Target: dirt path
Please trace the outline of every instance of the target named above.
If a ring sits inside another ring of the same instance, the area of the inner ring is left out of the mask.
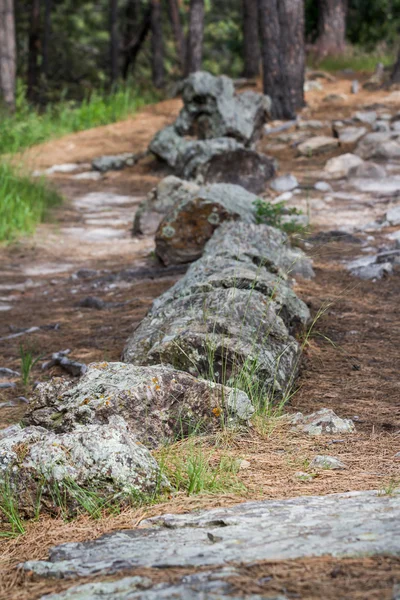
[[[167,503],[94,522],[84,517],[68,525],[61,520],[44,518],[29,525],[25,537],[5,544],[4,562],[6,575],[0,588],[7,598],[30,600],[66,584],[31,581],[15,575],[14,564],[27,559],[45,558],[49,547],[57,543],[93,539],[104,533],[131,527],[147,516],[168,512],[179,513],[196,508],[230,506],[246,499],[277,499],[370,489],[386,490],[400,484],[400,462],[396,456],[400,449],[400,384],[399,379],[400,321],[398,317],[400,274],[395,270],[392,276],[376,282],[359,280],[348,272],[346,263],[388,245],[393,228],[353,232],[378,218],[398,202],[398,196],[356,190],[345,180],[331,180],[332,192],[318,193],[312,185],[323,178],[322,169],[327,159],[344,151],[313,158],[296,158],[296,149],[276,138],[264,138],[260,147],[280,160],[280,173],[295,173],[301,184],[301,191],[287,201],[310,215],[313,229],[306,248],[313,257],[316,277],[313,282],[298,282],[296,290],[315,313],[323,306],[330,306],[318,323],[305,354],[297,391],[288,410],[309,413],[323,407],[332,408],[342,417],[355,418],[356,434],[331,442],[291,433],[283,425],[267,431],[254,430],[246,437],[234,439],[228,450],[231,455],[246,460],[249,466],[238,475],[246,491],[218,496],[175,497]],[[25,328],[40,326],[38,332],[0,341],[0,365],[19,370],[19,346],[22,342],[40,356],[70,347],[72,357],[88,362],[95,360],[118,360],[126,337],[146,313],[153,299],[170,286],[180,273],[163,273],[153,257],[153,240],[146,237],[132,241],[129,231],[137,204],[163,175],[148,158],[136,166],[92,182],[58,174],[53,179],[66,196],[65,204],[54,216],[54,222],[40,226],[34,237],[0,250],[1,274],[0,297],[0,339]],[[253,587],[254,593],[291,591],[288,597],[315,598],[391,598],[393,584],[400,580],[400,566],[397,559],[321,559],[297,560],[242,568],[240,589],[249,589],[250,582],[269,577],[272,585]],[[59,163],[86,162],[101,154],[144,150],[155,131],[174,119],[179,107],[178,101],[169,101],[146,110],[128,122],[77,134],[29,151],[24,159],[31,168],[43,169]],[[323,103],[323,97],[330,92],[350,94],[348,80],[333,84],[324,83],[325,91],[309,93],[309,106],[303,118],[322,119],[345,118],[366,105],[384,104],[384,110],[394,113],[400,108],[383,93],[351,95],[340,105]],[[347,468],[342,471],[322,471],[307,482],[296,477],[316,454],[330,454],[342,460]],[[0,428],[18,420],[25,410],[23,402],[13,406],[0,406]],[[118,307],[99,311],[78,305],[90,295],[122,304]],[[0,390],[0,402],[7,402],[26,393],[19,382],[14,390]],[[34,380],[62,374],[56,369],[43,373],[38,365],[33,372]],[[400,174],[400,161],[384,165],[390,175]],[[349,235],[336,237],[326,233],[340,229]],[[216,459],[223,450],[215,450]]]

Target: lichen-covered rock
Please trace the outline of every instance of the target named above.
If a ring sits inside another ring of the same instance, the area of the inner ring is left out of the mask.
[[[255,223],[255,201],[257,197],[240,186],[229,184],[213,184],[201,188],[196,194],[188,193],[170,210],[161,222],[156,233],[156,253],[165,265],[192,262],[201,256],[205,244],[211,237],[213,233],[224,221],[240,219],[248,223]]]
[[[282,394],[293,383],[300,354],[299,344],[289,333],[299,325],[304,325],[309,317],[308,308],[295,296],[287,281],[287,273],[297,268],[304,273],[312,274],[311,265],[300,250],[292,250],[285,233],[264,225],[249,225],[242,222],[224,224],[207,244],[202,258],[192,265],[184,277],[172,288],[155,301],[150,312],[128,341],[124,353],[124,360],[136,364],[168,364],[197,376],[212,377],[221,382],[231,384],[239,382],[245,389],[247,380],[258,381],[265,392],[272,396]]]
[[[170,167],[174,168],[176,165],[180,154],[184,149],[188,143],[187,141],[176,132],[175,127],[171,125],[159,131],[152,140],[149,146],[150,152],[160,159],[166,162]]]
[[[345,464],[337,458],[327,455],[316,455],[310,463],[309,466],[312,469],[335,470],[341,470],[346,468]]]
[[[323,408],[316,412],[306,416],[301,413],[297,413],[289,420],[296,429],[310,435],[316,436],[326,434],[346,434],[351,433],[355,430],[353,421],[349,419],[343,419],[337,416],[332,409]]]
[[[109,499],[119,494],[121,499],[132,494],[141,495],[152,494],[170,486],[150,453],[143,445],[139,444],[123,419],[115,416],[105,425],[96,424],[82,425],[76,424],[75,428],[67,433],[58,434],[42,427],[30,426],[25,428],[14,426],[2,431],[0,437],[0,482],[7,486],[18,500],[18,508],[21,514],[31,517],[42,509],[54,511],[67,507],[72,514],[79,508],[79,500],[85,492],[92,493],[103,499]],[[65,506],[56,505],[62,499]]]
[[[199,168],[199,173],[206,182],[213,183],[229,183],[238,185],[255,194],[260,194],[265,191],[267,182],[275,175],[275,165],[273,160],[265,155],[247,148],[237,148],[239,149],[224,152],[215,156],[205,164]]]
[[[173,207],[180,200],[185,199],[199,191],[200,187],[194,183],[183,180],[171,175],[161,180],[157,186],[149,193],[147,197],[139,206],[135,214],[133,229],[133,234],[141,234],[150,235],[155,234],[159,225],[163,218]]]
[[[133,166],[140,156],[132,153],[123,153],[116,155],[106,155],[95,158],[92,162],[92,168],[96,171],[102,172],[106,172],[110,170],[121,170],[128,166]]]
[[[208,169],[213,160],[217,157],[244,149],[244,146],[233,138],[225,137],[203,140],[185,141],[185,144],[180,147],[180,151],[175,164],[175,170],[176,174],[185,179],[189,179],[194,178]]]
[[[107,424],[116,416],[124,419],[137,440],[149,447],[156,447],[197,430],[213,431],[223,423],[246,422],[254,412],[251,402],[245,393],[197,379],[186,373],[162,366],[147,367],[135,366],[122,363],[93,363],[77,384],[54,379],[37,387],[36,394],[25,417],[25,423],[41,426],[59,433],[72,431],[80,424]]]

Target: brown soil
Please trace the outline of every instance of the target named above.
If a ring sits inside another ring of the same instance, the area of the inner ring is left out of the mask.
[[[193,509],[232,505],[246,499],[280,498],[368,489],[387,490],[400,483],[400,461],[394,457],[400,450],[400,385],[399,381],[400,323],[398,316],[400,273],[378,283],[360,281],[349,275],[341,262],[360,255],[359,244],[336,241],[312,245],[316,278],[312,282],[300,281],[296,289],[315,314],[323,305],[328,309],[317,323],[305,352],[297,392],[287,410],[309,413],[326,406],[344,417],[355,418],[357,433],[337,440],[311,438],[292,432],[285,421],[274,419],[268,427],[257,426],[247,435],[222,439],[202,442],[218,457],[227,453],[250,462],[238,475],[247,490],[241,494],[185,496],[181,493],[160,505],[128,511],[96,521],[83,516],[70,523],[45,517],[36,523],[28,523],[26,536],[2,543],[0,598],[34,600],[44,593],[69,587],[65,582],[34,582],[18,573],[14,567],[24,559],[45,558],[50,545],[93,538],[106,532],[138,525],[143,518],[164,512],[185,512]],[[138,197],[132,205],[132,215],[139,200],[163,174],[149,158],[134,168],[110,174],[100,182],[75,181],[58,175],[53,181],[68,197],[63,207],[54,212],[52,223],[43,224],[33,237],[0,249],[1,284],[22,284],[28,277],[38,286],[8,293],[16,296],[11,312],[0,312],[0,338],[10,333],[9,326],[26,327],[59,324],[59,329],[43,329],[31,335],[0,342],[0,366],[19,369],[19,343],[29,344],[37,355],[71,347],[73,357],[88,362],[95,360],[118,360],[126,338],[143,317],[154,299],[172,284],[180,273],[162,274],[152,255],[153,241],[145,238],[134,244],[129,237],[129,224],[123,227],[126,237],[102,244],[80,243],[62,233],[62,228],[82,224],[82,217],[72,202],[82,194],[92,191],[110,191]],[[400,581],[400,561],[394,558],[345,559],[324,558],[261,564],[241,568],[242,577],[235,582],[238,592],[284,593],[305,599],[363,598],[390,599],[393,583]],[[52,141],[25,154],[24,161],[38,169],[59,163],[85,161],[102,154],[144,149],[156,130],[174,119],[180,105],[175,99],[146,109],[131,120]],[[326,120],[348,116],[359,107],[385,101],[387,92],[349,94],[349,80],[334,83],[324,83],[324,92],[309,93],[306,117]],[[294,149],[278,152],[281,173],[295,172],[303,182],[313,181],[329,155],[311,160],[296,158]],[[329,454],[340,458],[348,467],[342,471],[318,471],[311,482],[304,483],[294,476],[297,471],[307,471],[309,461],[317,454]],[[91,294],[115,302],[130,302],[118,308],[97,311],[76,306],[80,300]],[[0,428],[20,419],[24,406],[0,409]],[[315,212],[318,229],[336,229],[335,206],[332,213]],[[142,269],[131,280],[109,286],[105,279],[125,269]],[[33,266],[69,264],[65,273],[28,275]],[[321,98],[331,92],[348,94],[345,105],[327,105]],[[0,392],[0,402],[28,393],[19,383],[16,390]],[[85,279],[70,278],[72,274],[83,267],[102,271]],[[55,369],[44,373],[36,365],[32,378],[41,380],[62,372]],[[152,572],[152,578],[178,578],[182,571],[171,569],[168,573]]]

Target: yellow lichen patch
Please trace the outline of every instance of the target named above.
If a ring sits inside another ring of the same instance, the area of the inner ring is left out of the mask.
[[[216,407],[212,409],[212,413],[217,417],[221,416],[221,409],[218,407]]]
[[[17,455],[18,461],[23,461],[27,455],[29,451],[29,447],[27,443],[23,442],[20,443],[15,445],[12,449],[15,453]]]

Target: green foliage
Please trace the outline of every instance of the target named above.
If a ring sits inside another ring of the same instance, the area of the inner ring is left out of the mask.
[[[361,48],[354,47],[342,55],[326,57],[322,61],[318,63],[318,68],[322,70],[335,72],[349,69],[360,72],[374,72],[378,63],[381,63],[385,66],[391,66],[395,61],[395,53],[381,52],[376,51],[372,53],[367,52]]]
[[[21,363],[21,376],[24,387],[28,385],[32,368],[37,364],[41,357],[40,356],[34,357],[32,350],[26,348],[20,343],[19,351]]]
[[[10,483],[8,475],[0,484],[0,513],[2,516],[8,523],[11,527],[11,531],[0,531],[0,538],[12,538],[25,533],[25,529],[23,521],[19,513],[18,504],[18,500]]]
[[[43,180],[31,178],[18,172],[15,168],[4,162],[0,167],[0,242],[13,240],[17,235],[31,233],[37,224],[44,219],[50,208],[60,204],[61,196]]]
[[[287,217],[294,217],[303,214],[299,210],[293,207],[288,209],[282,201],[274,204],[259,198],[254,202],[256,210],[256,219],[258,224],[265,224],[282,229],[289,234],[303,231],[304,227],[298,224],[295,219],[290,219]]]
[[[157,101],[161,97],[152,90],[142,91],[134,88],[122,87],[109,94],[100,91],[93,93],[80,103],[64,101],[48,105],[42,113],[32,108],[26,99],[26,90],[23,84],[19,81],[17,97],[17,105],[15,114],[11,116],[4,115],[0,122],[0,153],[13,153],[50,139],[60,137],[68,133],[75,132],[119,121],[133,114],[144,105]]]

